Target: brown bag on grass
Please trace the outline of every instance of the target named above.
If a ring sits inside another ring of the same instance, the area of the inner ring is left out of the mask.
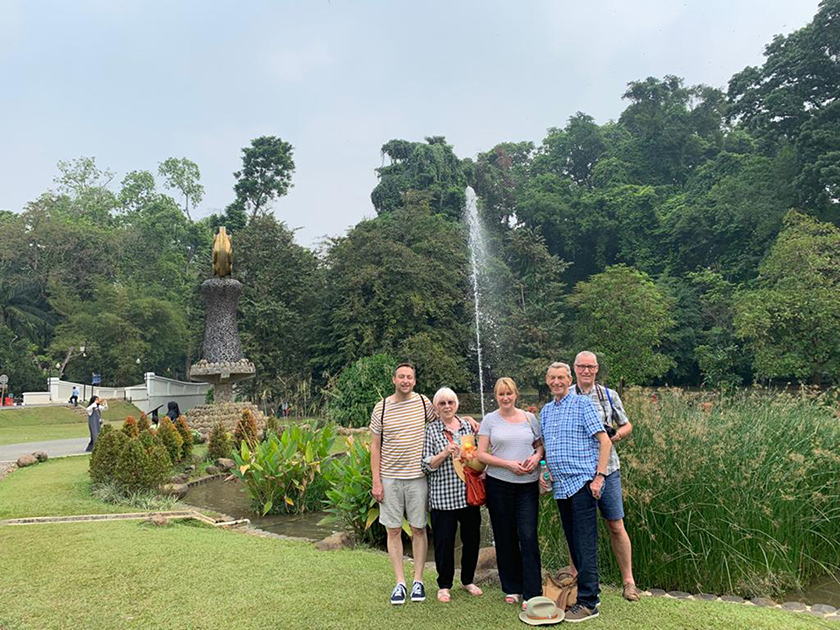
[[[553,600],[558,609],[565,611],[569,610],[577,601],[577,577],[572,575],[569,568],[564,568],[554,574],[546,573],[543,584],[543,596]]]

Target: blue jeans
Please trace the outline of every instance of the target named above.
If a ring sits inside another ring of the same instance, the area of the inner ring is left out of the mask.
[[[493,532],[500,580],[503,592],[507,594],[522,594],[525,600],[542,594],[542,576],[539,545],[537,531],[539,504],[538,482],[513,483],[486,476],[486,501]]]
[[[557,503],[564,531],[568,544],[572,560],[578,572],[577,581],[578,590],[577,601],[588,608],[593,608],[597,606],[600,591],[597,558],[598,525],[597,520],[597,501],[591,494],[589,481],[578,492],[566,499],[558,499]]]

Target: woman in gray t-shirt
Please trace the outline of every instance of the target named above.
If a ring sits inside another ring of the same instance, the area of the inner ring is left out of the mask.
[[[515,406],[518,390],[513,379],[504,377],[497,380],[494,391],[500,409],[485,416],[479,429],[478,459],[486,464],[486,500],[493,530],[499,575],[506,603],[516,604],[522,595],[526,601],[542,592],[541,566],[537,530],[539,505],[538,466],[544,455],[539,423],[535,417]]]

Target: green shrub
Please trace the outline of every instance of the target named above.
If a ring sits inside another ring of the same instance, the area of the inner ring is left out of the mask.
[[[293,425],[283,432],[281,436],[270,434],[267,439],[256,444],[253,450],[248,447],[247,441],[241,441],[239,451],[234,451],[233,457],[237,465],[233,472],[247,487],[254,505],[261,514],[286,512],[291,513],[304,512],[307,508],[305,497],[308,489],[324,466],[335,438],[335,427],[329,425],[317,431],[305,426]]]
[[[239,448],[240,445],[244,440],[252,450],[258,442],[258,428],[256,422],[249,408],[245,408],[235,426],[234,435],[235,448]]]
[[[124,432],[115,430],[109,425],[105,425],[99,435],[92,452],[89,469],[91,480],[94,484],[107,482],[113,479],[120,453],[129,439]]]
[[[384,543],[386,536],[385,528],[378,522],[379,505],[372,496],[372,479],[370,461],[370,448],[367,442],[347,437],[347,456],[334,459],[324,476],[330,485],[325,509],[329,515],[320,522],[337,524],[353,535],[357,541],[379,546]]]
[[[214,426],[210,434],[207,455],[209,460],[214,461],[219,458],[229,458],[232,448],[231,438],[219,421]]]
[[[114,476],[114,480],[124,492],[135,492],[149,489],[147,484],[149,461],[149,456],[140,439],[128,439],[118,458]]]
[[[125,419],[121,429],[124,434],[130,438],[135,438],[139,436],[139,430],[137,420],[132,416],[127,416]]]
[[[180,434],[176,429],[171,420],[166,415],[160,420],[157,436],[166,449],[173,465],[181,461],[182,457],[182,448],[183,440]]]
[[[140,433],[147,432],[151,430],[151,424],[147,414],[143,412],[141,412],[137,425],[138,429]]]
[[[148,459],[144,479],[144,485],[147,489],[152,490],[156,489],[169,481],[172,475],[172,464],[167,450],[160,441],[153,440],[150,447],[147,451],[147,455]]]
[[[804,586],[816,576],[840,571],[840,512],[836,503],[840,492],[840,424],[820,398],[771,392],[700,397],[675,390],[652,393],[633,389],[623,397],[634,430],[630,439],[619,443],[627,529],[633,545],[634,572],[643,576],[645,584],[668,590],[738,594],[742,596],[772,596]],[[544,564],[549,568],[565,562],[565,547],[554,503],[545,499],[539,522]],[[599,549],[603,580],[620,584],[620,575],[605,534]]]
[[[371,412],[377,401],[393,392],[394,388],[392,378],[397,361],[388,354],[379,354],[362,358],[345,368],[333,379],[325,392],[327,396],[327,412],[330,419],[342,426],[353,427],[361,427],[369,425]]]
[[[186,416],[181,415],[175,425],[177,430],[182,439],[181,452],[181,460],[185,461],[191,458],[193,450],[193,435],[187,424]]]

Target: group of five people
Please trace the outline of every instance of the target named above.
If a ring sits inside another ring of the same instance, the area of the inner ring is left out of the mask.
[[[542,594],[542,573],[537,529],[540,491],[554,493],[568,545],[572,571],[578,577],[578,602],[564,615],[568,622],[584,621],[598,616],[599,588],[597,561],[597,513],[599,508],[607,524],[624,583],[623,596],[633,602],[640,598],[632,573],[631,544],[624,526],[619,459],[613,446],[633,431],[617,392],[596,383],[598,366],[595,354],[584,350],[575,359],[576,384],[572,386],[572,367],[559,361],[549,366],[545,378],[553,399],[536,415],[517,407],[518,389],[512,378],[499,378],[493,391],[499,408],[478,421],[458,414],[458,397],[450,388],[440,388],[431,400],[415,392],[416,373],[412,364],[400,364],[393,373],[394,393],[376,403],[371,416],[372,495],[380,504],[380,521],[386,530],[388,551],[397,582],[390,599],[392,604],[426,600],[422,562],[415,562],[413,585],[408,590],[403,567],[402,525],[405,517],[411,529],[413,558],[425,558],[427,549],[427,508],[431,523],[438,580],[438,601],[450,602],[455,570],[454,555],[458,525],[462,544],[460,587],[475,597],[483,593],[473,582],[479,553],[481,514],[479,507],[468,504],[464,472],[458,470],[467,436],[478,440],[476,458],[485,466],[486,503],[493,531],[500,582],[507,603],[516,604]],[[541,460],[547,465],[541,475]]]

